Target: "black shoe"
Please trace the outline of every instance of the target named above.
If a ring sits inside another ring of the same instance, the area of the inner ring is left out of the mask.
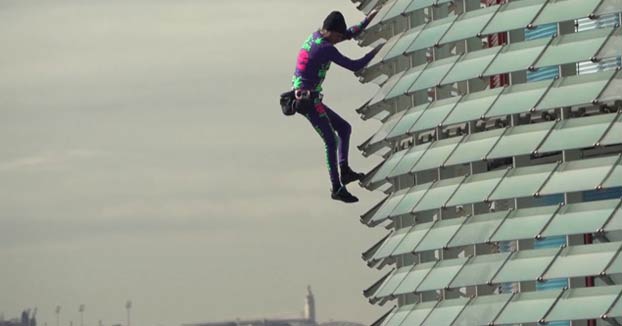
[[[349,184],[350,183],[354,181],[358,181],[363,179],[366,175],[364,173],[360,173],[354,172],[351,168],[346,166],[341,168],[341,175],[340,179],[343,185]]]
[[[333,191],[331,194],[331,198],[333,199],[342,201],[347,203],[351,203],[358,202],[358,198],[349,193],[345,186],[341,186],[337,191]]]

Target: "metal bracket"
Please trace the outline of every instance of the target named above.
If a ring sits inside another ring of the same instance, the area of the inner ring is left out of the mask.
[[[444,288],[445,290],[449,290],[451,288],[451,284],[453,283],[456,278],[461,272],[465,267],[471,260],[474,256],[473,255],[469,255],[465,261],[447,284]]]
[[[545,179],[544,181],[533,195],[535,197],[539,197],[540,195],[541,190],[545,187],[548,182],[562,164],[562,161],[558,161],[556,165]]]
[[[534,16],[530,22],[525,28],[532,29],[538,26],[535,26],[533,24],[537,19],[540,15],[544,9],[548,4],[550,1],[551,0],[546,0],[539,9],[535,16]]]
[[[449,248],[449,245],[453,240],[457,234],[458,234],[465,224],[467,224],[470,219],[473,216],[471,215],[467,215],[464,220],[462,224],[460,224],[460,225],[456,231],[450,238],[447,242],[443,247],[442,249],[446,249],[445,250]]]
[[[611,214],[610,215],[599,229],[596,230],[596,235],[597,237],[601,237],[601,236],[606,238],[604,232],[605,234],[605,229],[606,227],[610,222],[616,214],[618,210],[622,209],[622,200],[620,200],[617,206],[613,209]],[[606,242],[609,242],[608,238]]]
[[[622,153],[620,154],[619,154],[617,159],[615,163],[613,164],[611,169],[608,172],[603,179],[596,188],[596,190],[601,190],[602,188],[602,186],[612,174],[613,172],[622,161]]]
[[[517,251],[512,250],[507,256],[501,265],[489,280],[486,284],[490,286],[491,286],[494,284],[493,282],[500,272],[516,253]]]
[[[616,259],[622,252],[622,244],[620,245],[619,245],[617,250],[616,251],[616,252],[608,263],[603,269],[600,273],[599,276],[604,278],[604,277],[608,276],[607,271],[612,265],[613,263]],[[609,278],[609,279],[613,284],[613,280]]]
[[[561,209],[561,208],[565,206],[565,203],[561,202],[563,203],[558,204],[558,206],[551,216],[535,237],[536,240],[541,240],[542,238],[542,234],[551,223],[553,220],[558,214]]]
[[[440,220],[438,219],[437,219],[433,221],[431,226],[427,230],[423,236],[422,235],[421,239],[411,251],[412,254],[416,254],[417,252],[416,250],[420,243],[423,242],[423,241],[431,231],[437,223]],[[411,233],[410,232],[412,229],[407,232]],[[405,237],[404,238],[405,240]],[[399,247],[399,244],[398,245]]]
[[[559,257],[561,253],[567,246],[567,245],[563,244],[565,245],[561,245],[558,250],[554,256],[537,279],[538,282],[543,282],[544,280],[544,276],[546,273],[555,262],[558,257]]]
[[[537,156],[541,153],[538,152],[538,150],[546,141],[551,134],[552,134],[556,127],[560,122],[559,118],[558,120],[557,118],[545,135],[539,142],[534,149],[531,154],[535,156]]]
[[[618,111],[615,116],[611,122],[597,141],[594,145],[596,147],[602,146],[601,145],[601,141],[606,137],[609,132],[613,127],[616,123],[619,118],[622,114],[622,111]]]
[[[484,242],[489,244],[493,241],[491,240],[505,222],[514,210],[515,209],[511,208],[509,209],[508,209],[506,214],[500,222],[496,227],[489,237],[489,238]]]
[[[488,325],[490,326],[494,326],[495,325],[494,321],[495,321],[499,318],[501,314],[509,304],[516,295],[516,292],[512,292],[511,296],[508,299],[504,304],[497,314],[494,317]]]
[[[546,316],[549,315],[552,310],[561,298],[562,296],[568,288],[569,287],[564,287],[557,296],[553,303],[551,305],[547,310],[544,315],[538,322],[540,324],[546,324]]]
[[[446,209],[447,208],[446,204],[450,202],[453,197],[464,183],[469,178],[470,174],[466,174],[460,181],[456,187],[447,199],[442,205],[441,207],[442,209]],[[454,149],[458,147],[457,144]]]
[[[529,71],[535,71],[538,69],[536,65],[540,60],[555,39],[557,38],[558,34],[556,33],[551,36],[546,44],[541,51],[534,60],[533,62],[528,68]]]

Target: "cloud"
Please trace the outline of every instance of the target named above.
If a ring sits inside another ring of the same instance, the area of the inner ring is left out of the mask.
[[[91,149],[70,149],[62,151],[48,152],[16,158],[2,162],[0,162],[0,172],[4,172],[22,169],[51,169],[56,168],[84,160],[88,160],[106,156],[108,153],[104,151]]]

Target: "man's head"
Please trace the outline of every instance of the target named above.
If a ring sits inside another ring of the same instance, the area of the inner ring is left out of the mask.
[[[345,40],[345,36],[347,29],[344,16],[338,11],[332,11],[325,19],[322,28],[323,35],[325,39],[329,41],[330,43],[335,44]]]

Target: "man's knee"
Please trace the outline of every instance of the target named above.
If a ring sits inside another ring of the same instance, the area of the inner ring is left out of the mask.
[[[343,125],[339,127],[338,133],[342,136],[346,135],[350,135],[352,131],[352,127],[351,126],[345,119]]]

